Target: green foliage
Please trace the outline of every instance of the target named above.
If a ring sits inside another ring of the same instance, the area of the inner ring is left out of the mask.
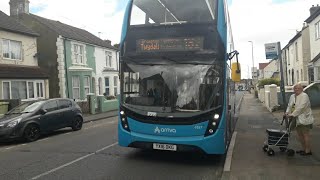
[[[265,84],[266,85],[269,85],[274,84],[278,86],[280,86],[280,80],[278,79],[273,78],[269,78],[267,79],[263,79],[258,82],[258,87],[263,88]]]

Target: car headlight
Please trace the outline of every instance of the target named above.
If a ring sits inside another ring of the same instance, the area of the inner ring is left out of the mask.
[[[16,119],[12,121],[7,124],[7,127],[11,127],[10,128],[14,127],[20,122],[22,118],[17,118],[19,119]]]

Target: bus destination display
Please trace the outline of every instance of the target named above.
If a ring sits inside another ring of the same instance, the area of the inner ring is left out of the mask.
[[[156,39],[141,39],[137,40],[137,52],[156,52],[175,51],[182,51],[199,50],[203,49],[203,45],[204,39],[203,37],[191,37],[187,38],[176,38]]]

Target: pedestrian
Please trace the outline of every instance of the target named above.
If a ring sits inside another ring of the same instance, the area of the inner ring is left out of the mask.
[[[303,92],[303,86],[300,84],[296,84],[293,88],[295,93],[291,95],[289,100],[288,107],[287,107],[285,115],[290,118],[292,118],[292,124],[295,124],[295,127],[298,137],[303,149],[301,150],[296,151],[296,153],[300,153],[299,154],[304,156],[308,155],[312,155],[310,141],[310,131],[312,128],[314,120],[312,113],[311,106],[309,98],[307,94]]]

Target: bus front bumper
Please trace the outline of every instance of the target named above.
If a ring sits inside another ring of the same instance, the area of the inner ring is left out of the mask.
[[[218,129],[213,135],[205,137],[203,136],[178,137],[159,136],[137,133],[133,132],[129,132],[123,129],[121,125],[118,126],[119,140],[119,145],[125,147],[132,147],[146,149],[153,149],[153,143],[177,145],[177,151],[201,151],[207,154],[225,154],[227,145],[226,145],[225,141],[224,129]]]

